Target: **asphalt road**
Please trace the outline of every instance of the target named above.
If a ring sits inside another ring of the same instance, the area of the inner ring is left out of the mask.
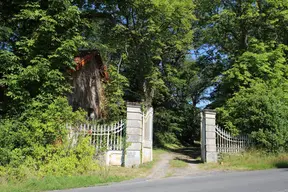
[[[127,182],[105,186],[92,187],[88,188],[75,189],[62,191],[60,192],[288,192],[288,169],[279,169],[275,170],[260,171],[246,172],[220,173],[214,173],[206,175],[196,176],[192,176],[169,178],[156,180],[142,181]]]

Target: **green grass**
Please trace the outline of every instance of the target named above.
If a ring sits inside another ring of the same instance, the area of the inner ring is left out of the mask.
[[[181,160],[175,159],[169,161],[170,167],[175,168],[184,168],[188,166],[189,165],[185,162]]]
[[[264,152],[256,151],[249,151],[251,152],[246,152],[241,154],[227,155],[223,155],[219,163],[209,163],[200,165],[201,168],[204,169],[231,170],[261,170],[265,169],[282,168],[288,168],[288,153],[276,154],[269,154]]]
[[[168,150],[169,151],[170,150],[174,150],[183,148],[183,146],[179,144],[165,144],[164,148]]]
[[[10,183],[2,185],[1,184],[0,191],[3,192],[23,192],[51,190],[75,188],[93,186],[106,183],[113,182],[117,182],[122,181],[130,178],[114,176],[110,176],[106,178],[101,177],[103,176],[95,175],[90,175],[82,176],[84,175],[80,176],[60,177],[50,176],[52,177],[46,177],[42,179],[30,179],[24,182],[20,183]]]
[[[153,157],[154,155],[153,161],[142,165],[138,168],[111,167],[102,168],[99,172],[92,173],[88,175],[63,176],[52,176],[41,178],[31,178],[26,180],[22,182],[4,182],[3,181],[1,185],[1,177],[0,180],[0,192],[33,192],[51,190],[56,190],[74,188],[86,187],[93,186],[115,182],[118,182],[135,178],[140,177],[145,177],[149,172],[156,162],[160,159],[160,155],[166,151],[159,149],[155,149],[157,150],[153,150]]]

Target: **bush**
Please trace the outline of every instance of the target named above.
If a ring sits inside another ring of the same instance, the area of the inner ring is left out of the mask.
[[[90,145],[90,138],[86,137],[87,138],[79,138],[78,143],[75,147],[71,147],[71,145],[67,143],[63,145],[54,152],[52,151],[48,151],[47,158],[45,163],[41,163],[38,174],[41,176],[53,175],[54,176],[65,176],[70,175],[68,176],[86,173],[90,171],[94,171],[98,168],[98,164],[93,160],[94,152],[94,147]]]
[[[85,120],[85,114],[81,111],[72,112],[72,108],[68,104],[67,98],[60,98],[54,100],[51,104],[47,105],[40,101],[34,100],[24,112],[17,118],[8,118],[0,120],[0,165],[13,164],[15,167],[24,162],[26,157],[30,156],[36,159],[41,159],[44,152],[42,151],[48,146],[63,142],[67,136],[66,123],[73,123]],[[42,153],[39,152],[40,148]],[[42,145],[42,148],[38,147]]]
[[[254,83],[251,88],[241,89],[233,98],[229,99],[225,106],[218,109],[218,121],[226,128],[236,134],[241,133],[246,133],[251,134],[252,138],[255,140],[257,147],[263,148],[269,151],[280,152],[288,149],[288,95],[286,85],[280,84],[281,85],[258,83]]]
[[[0,178],[4,177],[6,181],[22,180],[26,178],[37,177],[43,177],[48,175],[59,176],[79,174],[86,173],[97,169],[98,165],[93,159],[94,153],[94,149],[90,144],[90,138],[79,138],[76,146],[72,146],[70,142],[67,138],[67,132],[66,123],[75,123],[85,121],[85,114],[81,111],[73,112],[71,107],[69,106],[66,98],[58,98],[48,105],[36,100],[30,104],[28,108],[23,112],[19,118],[8,118],[0,120],[0,168]]]
[[[35,147],[36,154],[38,154],[38,158],[30,156],[26,157],[24,162],[20,164],[11,163],[5,166],[0,166],[0,178],[4,178],[5,181],[20,181],[24,180],[28,178],[42,178],[48,176],[67,176],[78,175],[98,170],[99,168],[97,161],[94,160],[94,147],[90,145],[90,138],[86,137],[87,138],[79,138],[79,141],[76,146],[72,147],[68,141],[60,146],[49,146],[45,147],[45,148],[41,146]]]

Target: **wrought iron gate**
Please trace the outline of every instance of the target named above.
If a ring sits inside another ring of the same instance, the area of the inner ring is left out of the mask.
[[[217,125],[215,129],[216,137],[216,148],[218,153],[237,153],[243,151],[249,147],[251,143],[251,142],[247,135],[245,135],[233,136],[232,134],[218,126]]]
[[[90,140],[91,144],[95,147],[96,153],[112,150],[120,151],[124,149],[125,141],[125,121],[122,120],[118,122],[110,125],[100,125],[86,124],[82,124],[76,127],[68,126],[70,140],[75,144],[77,143],[79,136],[90,136]]]

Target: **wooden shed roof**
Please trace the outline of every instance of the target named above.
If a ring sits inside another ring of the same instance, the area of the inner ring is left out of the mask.
[[[77,64],[76,68],[75,69],[76,71],[80,70],[83,66],[90,62],[93,58],[95,58],[97,63],[98,63],[100,68],[103,66],[102,57],[101,59],[100,53],[96,50],[81,50],[78,55],[74,58],[74,60]]]
[[[105,81],[108,81],[109,77],[108,76],[107,68],[103,63],[102,59],[98,50],[80,50],[78,55],[74,57],[74,61],[75,61],[77,65],[75,68],[75,70],[70,71],[73,72],[81,70],[82,67],[91,61],[92,61],[94,57],[96,62],[99,68],[102,78],[105,78]]]

